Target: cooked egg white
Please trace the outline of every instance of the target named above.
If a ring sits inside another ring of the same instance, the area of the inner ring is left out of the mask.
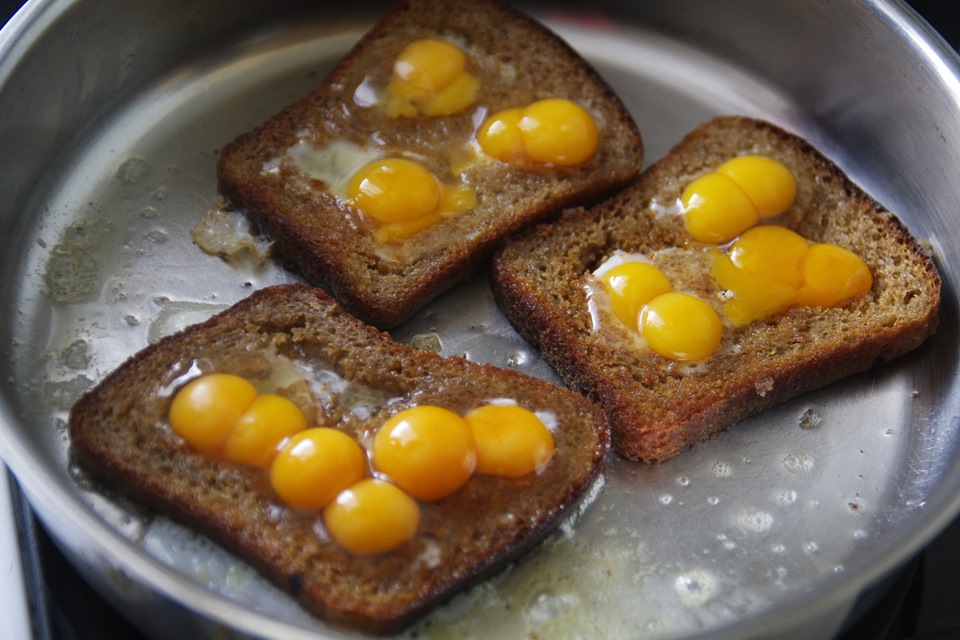
[[[264,167],[266,173],[277,172],[281,160],[288,160],[306,174],[325,183],[330,193],[343,203],[348,200],[347,189],[351,177],[367,164],[384,156],[381,149],[363,146],[350,141],[336,139],[323,146],[318,146],[308,141],[302,140],[288,149],[282,158]]]

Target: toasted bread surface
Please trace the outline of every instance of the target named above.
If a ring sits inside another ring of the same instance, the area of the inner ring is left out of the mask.
[[[73,454],[95,475],[224,544],[322,618],[377,632],[396,630],[416,619],[455,591],[481,579],[534,545],[568,514],[598,478],[610,443],[605,417],[599,409],[575,393],[513,371],[414,350],[348,315],[324,292],[297,283],[260,290],[218,316],[165,339],[136,354],[83,397],[70,412],[69,427]],[[215,461],[190,449],[169,427],[167,415],[174,391],[200,372],[231,372],[254,380],[287,379],[281,392],[302,407],[311,424],[339,428],[362,443],[388,416],[413,405],[434,404],[462,413],[492,399],[508,398],[529,409],[550,411],[558,421],[553,433],[557,451],[543,472],[511,480],[476,474],[455,494],[434,503],[424,503],[416,537],[395,550],[368,557],[353,556],[323,534],[318,514],[283,507],[271,490],[264,471]]]
[[[543,351],[545,358],[571,387],[596,400],[608,414],[615,449],[627,458],[658,463],[770,406],[912,350],[936,331],[940,298],[940,279],[932,258],[897,218],[858,188],[834,165],[806,142],[766,122],[740,117],[721,117],[698,127],[622,192],[590,210],[569,210],[557,223],[530,229],[495,257],[493,276],[496,300],[520,332]],[[669,361],[637,343],[622,326],[599,319],[588,275],[616,250],[656,257],[676,287],[696,293],[720,310],[722,293],[711,276],[705,252],[692,251],[678,204],[685,185],[729,159],[745,153],[765,154],[787,165],[799,183],[796,201],[778,222],[813,241],[839,245],[855,252],[869,265],[873,278],[872,291],[833,308],[793,308],[780,315],[727,330],[721,348],[706,361],[690,365]]]
[[[275,242],[282,260],[312,283],[329,291],[349,312],[382,329],[399,324],[429,300],[475,271],[508,234],[555,214],[560,208],[600,200],[634,178],[642,165],[642,139],[625,107],[592,67],[559,38],[531,18],[487,0],[463,3],[452,0],[407,0],[371,29],[315,91],[293,104],[251,132],[241,135],[222,150],[218,166],[219,189],[235,206],[246,211]],[[587,109],[598,123],[600,146],[593,158],[578,167],[518,166],[486,158],[462,171],[463,182],[475,189],[476,207],[446,218],[397,245],[376,242],[373,225],[331,192],[333,186],[302,170],[286,153],[304,142],[320,150],[339,140],[370,149],[383,156],[413,155],[443,181],[455,177],[450,159],[470,156],[469,143],[483,115],[547,98],[569,98]],[[379,105],[360,106],[354,96],[358,88],[386,86],[397,54],[409,43],[420,38],[442,38],[460,46],[468,56],[468,70],[480,80],[476,102],[471,107],[451,115],[390,118]]]

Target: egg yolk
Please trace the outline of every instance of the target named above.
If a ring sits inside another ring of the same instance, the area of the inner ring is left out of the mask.
[[[639,311],[653,298],[673,290],[671,283],[661,271],[651,264],[635,261],[629,261],[618,265],[605,272],[601,277],[608,293],[612,309],[617,318],[630,328],[636,330],[638,326]]]
[[[728,242],[757,222],[759,217],[753,204],[742,190],[727,176],[715,172],[703,175],[688,185],[681,196],[681,200],[684,211],[684,223],[687,231],[696,241],[718,244]]]
[[[839,246],[826,244],[813,244],[806,257],[803,268],[803,285],[799,291],[799,304],[807,306],[832,307],[842,301],[870,290],[872,286],[872,275],[869,268],[861,258],[854,253]]]
[[[730,292],[732,296],[725,302],[724,311],[735,324],[742,325],[782,312],[794,306],[813,306],[828,307],[869,290],[873,284],[869,267],[854,253],[835,245],[811,243],[797,233],[777,225],[761,225],[750,229],[731,244],[728,255],[716,250],[712,262],[713,275],[720,287]]]
[[[764,271],[756,271],[739,268],[727,255],[714,249],[712,265],[712,273],[719,286],[729,293],[730,297],[724,301],[724,313],[735,325],[742,326],[759,319],[765,318],[784,311],[796,303],[798,295],[797,287],[777,279],[775,274]]]
[[[387,114],[392,117],[413,117],[420,114],[428,116],[440,116],[458,112],[475,102],[479,81],[466,70],[467,58],[463,51],[451,43],[437,39],[421,39],[408,44],[398,56],[394,64],[392,80],[387,88],[388,99],[386,105]]]
[[[420,520],[420,510],[416,502],[402,490],[390,483],[379,479],[367,478],[356,483],[341,492],[323,511],[324,523],[333,540],[355,555],[369,555],[392,550],[415,535]]]
[[[470,411],[464,418],[471,428],[477,451],[477,473],[513,478],[523,476],[543,468],[551,458],[556,450],[551,432],[534,413],[516,405],[487,404]]]
[[[381,243],[400,241],[434,224],[446,216],[471,209],[477,204],[474,190],[468,185],[443,186],[432,173],[417,163],[403,158],[387,158],[368,163],[351,177],[347,185],[347,201],[379,226],[374,236]]]
[[[723,328],[720,318],[711,306],[697,297],[684,293],[670,292],[659,296],[650,301],[640,313],[640,330],[647,343],[655,352],[669,359],[687,362],[701,360],[711,355],[721,343]]]
[[[374,467],[416,498],[426,501],[437,500],[457,491],[469,478],[476,468],[476,450],[470,427],[462,417],[446,409],[430,406],[418,406],[400,412],[386,421],[376,433],[372,449]]]
[[[788,168],[774,159],[759,155],[746,155],[729,160],[713,171],[697,178],[686,187],[681,197],[685,228],[695,240],[706,243],[721,244],[730,241],[757,223],[759,219],[772,217],[783,213],[792,205],[796,195],[796,181]]]
[[[347,193],[351,202],[378,223],[407,222],[434,212],[440,204],[441,192],[440,184],[432,174],[417,163],[401,158],[390,158],[369,163],[355,174],[349,182]]]
[[[485,153],[504,162],[509,162],[526,157],[526,153],[519,125],[524,116],[524,108],[516,107],[500,111],[489,117],[478,132],[477,137],[478,142]]]
[[[740,187],[751,201],[760,217],[765,218],[778,215],[786,211],[793,203],[797,190],[795,178],[788,168],[781,163],[769,157],[760,155],[745,155],[729,160],[718,167],[716,171],[728,177]]]
[[[778,225],[760,225],[747,230],[731,244],[729,251],[730,258],[734,265],[743,271],[768,274],[777,280],[796,288],[800,287],[802,283],[801,265],[808,251],[808,241],[796,232]]]
[[[338,494],[363,478],[366,467],[366,458],[362,447],[348,435],[334,428],[317,427],[305,430],[293,436],[277,454],[270,468],[270,483],[275,493],[287,504],[302,509],[321,509],[330,503]]]
[[[239,419],[223,445],[222,456],[226,460],[237,463],[260,467],[267,467],[274,458],[279,444],[285,439],[306,429],[308,425],[305,416],[293,402],[281,396],[270,394],[256,396],[249,407]]]
[[[477,141],[485,153],[501,161],[510,162],[525,158],[541,163],[567,167],[583,164],[594,155],[598,146],[599,134],[596,124],[588,112],[578,104],[565,99],[545,99],[531,104],[523,108],[512,108],[497,112],[488,118],[478,130]]]
[[[231,374],[214,373],[202,376],[191,381],[177,392],[170,407],[168,419],[173,430],[184,439],[192,449],[208,456],[219,456],[227,437],[258,395],[256,389],[247,379]]]

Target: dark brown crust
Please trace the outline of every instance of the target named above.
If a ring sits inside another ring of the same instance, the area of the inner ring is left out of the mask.
[[[591,210],[568,212],[558,223],[532,229],[504,248],[494,260],[493,283],[496,299],[521,334],[539,348],[569,386],[597,401],[608,412],[616,450],[629,459],[660,462],[768,407],[918,348],[937,329],[941,280],[932,258],[897,218],[873,200],[808,143],[768,123],[736,117],[716,119],[692,131],[666,157],[646,170],[632,186]],[[805,185],[795,210],[788,213],[783,222],[811,240],[844,245],[864,258],[874,276],[873,292],[848,304],[828,310],[794,309],[768,322],[756,322],[732,332],[741,353],[718,353],[705,365],[708,373],[679,375],[664,358],[609,342],[592,332],[582,277],[615,249],[646,254],[687,242],[678,216],[653,215],[650,205],[675,203],[686,183],[744,150],[764,152],[788,164]]]
[[[328,295],[303,285],[285,285],[262,290],[205,323],[193,326],[136,354],[83,397],[72,409],[68,423],[73,453],[83,466],[119,489],[176,518],[230,548],[322,618],[380,633],[402,628],[457,591],[489,575],[536,544],[573,509],[599,476],[610,442],[604,414],[580,395],[515,372],[411,349],[344,313]],[[376,409],[368,420],[333,412],[335,426],[355,436],[380,424],[387,416],[411,404],[436,403],[462,413],[490,399],[508,397],[533,410],[550,409],[559,419],[554,435],[559,451],[542,474],[509,481],[476,474],[460,491],[434,505],[424,505],[419,537],[397,550],[368,559],[355,558],[316,533],[316,516],[279,509],[261,471],[217,463],[190,451],[165,423],[171,394],[193,362],[205,362],[205,370],[263,372],[262,353],[272,353],[336,372],[347,379],[385,392],[396,401]],[[415,561],[424,554],[427,537],[433,539],[441,562],[430,568]]]
[[[549,217],[564,207],[595,202],[620,188],[638,174],[643,156],[641,137],[625,107],[599,75],[568,45],[531,18],[487,0],[465,3],[452,0],[407,0],[370,30],[315,92],[289,106],[252,132],[243,134],[224,148],[218,165],[219,190],[238,207],[248,212],[274,241],[286,265],[334,295],[349,312],[380,328],[395,326],[411,316],[421,306],[486,264],[492,252],[512,233]],[[414,38],[439,34],[465,43],[484,60],[474,61],[482,81],[478,104],[493,111],[547,97],[567,97],[585,104],[601,115],[601,150],[585,166],[568,169],[514,169],[502,163],[487,164],[469,174],[479,199],[476,211],[436,224],[408,241],[407,256],[395,264],[387,264],[368,229],[351,227],[349,213],[331,197],[319,194],[319,183],[307,189],[290,167],[282,168],[279,180],[267,179],[260,174],[263,164],[282,155],[306,128],[318,146],[336,137],[365,141],[373,131],[387,132],[390,146],[409,148],[450,145],[451,140],[472,136],[474,108],[452,116],[386,121],[376,110],[355,108],[344,118],[342,106],[370,71],[387,67],[400,48]],[[498,73],[505,65],[516,70],[517,78],[507,83]]]

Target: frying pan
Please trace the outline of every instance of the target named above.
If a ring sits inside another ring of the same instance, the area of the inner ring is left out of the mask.
[[[516,566],[447,604],[409,634],[421,637],[633,637],[670,638],[829,637],[851,620],[883,582],[960,512],[957,290],[960,244],[960,67],[953,51],[907,6],[893,0],[772,2],[732,0],[631,3],[610,0],[582,4],[530,3],[520,7],[546,23],[591,61],[628,105],[644,137],[648,162],[662,156],[686,131],[715,115],[736,113],[765,118],[810,140],[929,245],[944,278],[944,302],[938,335],[912,354],[765,412],[665,464],[644,467],[613,456],[591,505]],[[0,297],[7,302],[0,315],[0,450],[53,539],[91,584],[152,637],[355,638],[311,618],[220,547],[90,481],[71,461],[64,420],[73,400],[123,360],[159,336],[205,317],[261,287],[296,279],[273,262],[225,261],[202,253],[190,242],[189,229],[213,203],[217,149],[315,86],[388,5],[239,0],[229,5],[209,0],[34,0],[0,31]],[[443,351],[557,380],[499,314],[482,274],[432,303],[394,334],[399,340],[435,340]]]

